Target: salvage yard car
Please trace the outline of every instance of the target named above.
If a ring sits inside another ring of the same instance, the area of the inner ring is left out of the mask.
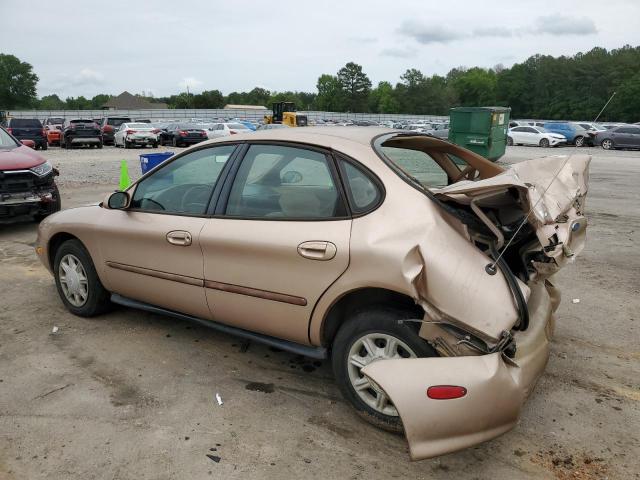
[[[519,163],[507,170],[461,147],[424,134],[373,127],[312,127],[304,129],[276,129],[206,141],[166,160],[124,191],[112,193],[99,205],[68,209],[41,222],[35,250],[53,276],[60,298],[70,312],[88,318],[107,311],[113,303],[172,316],[314,358],[330,358],[340,392],[366,420],[382,428],[405,433],[412,459],[422,459],[458,450],[498,436],[516,425],[523,404],[547,364],[559,297],[551,277],[583,250],[587,222],[583,212],[590,157],[585,155],[557,156]]]
[[[557,146],[567,143],[567,139],[565,136],[558,133],[548,132],[543,127],[525,126],[519,126],[508,129],[507,144],[510,145],[533,145],[543,147]]]
[[[10,118],[7,123],[7,131],[19,140],[32,140],[35,144],[35,149],[39,149],[46,150],[48,146],[46,133],[39,119],[14,118]]]
[[[69,149],[78,146],[87,145],[91,147],[103,148],[103,143],[102,134],[99,126],[92,119],[71,119],[65,121],[60,139],[60,146]]]
[[[99,125],[102,135],[104,145],[110,145],[114,144],[114,139],[115,133],[122,123],[132,122],[132,119],[128,117],[120,117],[108,116],[101,119]]]
[[[39,219],[58,211],[61,205],[60,196],[55,182],[56,170],[52,168],[51,164],[30,148],[22,144],[0,126],[0,218],[5,218],[23,215],[29,215]]]
[[[625,148],[640,148],[640,126],[632,125],[623,125],[607,130],[598,132],[596,138],[596,143],[606,150]]]
[[[117,147],[121,146],[127,149],[136,146],[140,146],[144,147],[148,145],[157,148],[158,144],[158,135],[161,131],[148,123],[122,123],[114,136],[114,146]]]

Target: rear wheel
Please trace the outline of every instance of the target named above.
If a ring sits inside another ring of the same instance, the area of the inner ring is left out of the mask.
[[[89,254],[83,245],[79,240],[73,239],[64,242],[56,252],[54,262],[54,273],[57,290],[64,305],[73,314],[85,317],[91,317],[105,312],[111,307],[110,296],[101,283]]]
[[[601,142],[601,144],[602,148],[606,150],[610,150],[614,148],[614,144],[612,140],[610,139],[606,139]]]
[[[577,136],[574,140],[574,143],[576,147],[580,147],[584,146],[585,139],[581,136]]]
[[[380,305],[356,312],[340,328],[333,343],[332,352],[332,366],[337,383],[343,395],[365,420],[383,429],[396,432],[403,432],[402,422],[394,405],[384,391],[361,373],[362,368],[373,362],[388,359],[424,357],[436,356],[435,352],[426,341],[418,336],[419,322],[400,322],[400,320],[415,318],[410,312],[390,309]]]
[[[547,148],[550,146],[550,143],[548,139],[544,138],[540,140],[539,145],[540,147]]]
[[[178,147],[178,143],[176,137],[175,139],[175,135],[172,140],[172,143],[173,147]]]
[[[103,144],[104,143],[100,142],[96,144],[96,148],[101,149],[103,148]]]
[[[48,148],[48,144],[49,143],[45,142],[42,144],[41,145],[42,150],[47,150]]]

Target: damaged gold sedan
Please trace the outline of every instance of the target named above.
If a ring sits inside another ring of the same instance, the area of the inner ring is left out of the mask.
[[[100,204],[57,212],[41,223],[36,250],[45,266],[53,273],[63,304],[80,317],[101,314],[114,303],[176,317],[314,358],[331,358],[336,381],[346,399],[372,424],[406,434],[412,459],[419,460],[465,448],[504,433],[516,424],[523,404],[547,364],[559,295],[551,276],[583,250],[587,222],[583,214],[590,158],[582,155],[546,157],[503,168],[463,148],[426,135],[373,128],[322,128],[270,130],[205,142],[180,153],[145,175],[126,191],[113,193]]]

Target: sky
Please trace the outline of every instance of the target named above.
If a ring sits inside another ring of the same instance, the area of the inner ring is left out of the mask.
[[[268,0],[169,0],[110,0],[104,3],[93,0],[0,0],[0,53],[11,54],[31,64],[39,77],[38,96],[56,93],[62,98],[82,95],[89,98],[99,93],[118,94],[123,91],[165,96],[189,90],[196,93],[203,90],[246,91],[258,86],[274,91],[294,90],[315,91],[317,79],[323,73],[335,74],[346,62],[358,62],[374,84],[385,79],[395,84],[407,68],[417,68],[426,75],[445,74],[453,67],[492,67],[499,63],[508,67],[537,53],[558,56],[585,52],[596,46],[612,49],[627,45],[640,46],[640,0],[521,1],[483,0],[394,1],[364,0]]]

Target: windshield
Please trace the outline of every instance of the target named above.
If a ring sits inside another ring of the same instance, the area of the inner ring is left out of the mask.
[[[108,119],[107,120],[107,125],[118,127],[124,123],[130,122],[130,118],[110,118]]]
[[[10,120],[10,124],[12,128],[42,128],[40,121],[36,119],[19,119],[15,118]]]
[[[4,130],[5,129],[0,128],[0,149],[12,149],[20,145]]]

